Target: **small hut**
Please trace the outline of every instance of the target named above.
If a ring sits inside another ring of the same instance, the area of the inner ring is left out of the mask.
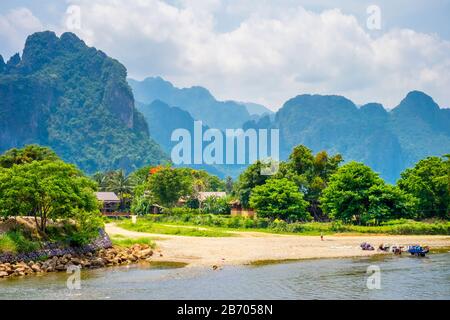
[[[239,200],[235,200],[231,202],[230,201],[231,209],[231,216],[238,216],[245,217],[249,218],[256,217],[256,212],[252,209],[244,209],[242,205]]]
[[[103,215],[109,215],[114,214],[117,210],[120,204],[120,200],[117,195],[113,192],[97,192],[96,195],[98,201],[102,203],[102,206],[101,211]]]

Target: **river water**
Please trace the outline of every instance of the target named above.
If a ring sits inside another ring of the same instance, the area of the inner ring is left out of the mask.
[[[340,259],[322,259],[257,266],[224,267],[221,271],[199,268],[166,268],[144,265],[84,271],[81,274],[81,290],[67,290],[68,274],[59,273],[21,278],[0,280],[0,299],[450,299],[450,253],[431,254],[425,258],[406,256],[387,256],[366,258]],[[368,289],[367,281],[370,276],[367,272],[369,265],[379,269],[379,289]]]

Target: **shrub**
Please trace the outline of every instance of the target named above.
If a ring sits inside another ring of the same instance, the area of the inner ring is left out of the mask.
[[[208,197],[202,204],[202,212],[212,214],[230,214],[231,208],[230,203],[229,205],[230,200],[228,197],[222,198],[220,198],[212,196],[213,197]]]
[[[21,253],[31,252],[37,250],[39,247],[39,243],[30,239],[28,234],[27,236],[23,231],[19,230],[12,230],[0,235],[0,252]]]

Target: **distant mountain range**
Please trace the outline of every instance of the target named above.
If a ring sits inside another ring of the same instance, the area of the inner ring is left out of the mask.
[[[273,121],[267,117],[245,123],[244,128],[278,128],[280,132],[281,156],[285,159],[295,145],[303,144],[315,151],[326,150],[332,153],[341,153],[345,160],[354,160],[363,162],[381,174],[384,179],[394,183],[402,171],[421,159],[431,155],[440,156],[450,152],[450,109],[440,109],[431,97],[422,92],[414,91],[407,94],[398,106],[389,112],[384,109],[382,105],[375,103],[369,103],[358,108],[353,102],[342,96],[300,95],[286,102],[281,109],[277,112]]]
[[[274,114],[274,112],[266,107],[260,104],[249,102],[238,102],[243,105],[244,105],[251,116],[259,116],[270,115]]]
[[[169,159],[162,149],[149,136],[147,123],[141,114],[135,109],[133,95],[126,79],[126,68],[117,61],[106,56],[103,52],[88,47],[73,33],[65,33],[59,38],[52,32],[40,32],[29,36],[26,42],[22,57],[16,54],[6,63],[0,58],[0,153],[10,148],[35,143],[52,147],[63,159],[74,163],[87,172],[92,173],[98,170],[121,168],[130,171],[147,164],[156,164]]]
[[[210,127],[222,129],[229,128],[238,128],[242,127],[243,123],[251,119],[250,115],[245,105],[232,101],[219,101],[206,89],[200,86],[196,86],[189,88],[177,88],[171,83],[159,77],[150,77],[140,82],[132,79],[128,80],[137,101],[146,104],[150,104],[156,100],[162,101],[173,107],[177,107],[190,113],[195,120],[202,120],[204,124]]]
[[[341,153],[346,161],[354,160],[364,162],[378,172],[389,182],[394,182],[403,170],[426,156],[450,153],[450,109],[441,109],[430,96],[418,91],[410,92],[392,111],[386,111],[381,104],[371,103],[358,107],[346,97],[331,95],[300,95],[289,100],[275,114],[263,106],[251,103],[218,100],[206,89],[198,86],[180,89],[160,77],[148,78],[143,81],[127,80],[125,67],[94,48],[90,48],[73,34],[65,33],[59,38],[52,32],[35,33],[27,39],[23,55],[14,55],[6,64],[0,55],[0,151],[30,143],[37,143],[50,146],[64,159],[74,163],[87,172],[119,168],[129,171],[141,166],[166,161],[175,142],[170,141],[173,130],[183,127],[192,133],[194,120],[202,120],[205,128],[257,128],[267,129],[276,128],[280,130],[281,155],[284,160],[295,145],[303,144],[315,151],[326,150],[330,153]],[[193,167],[205,169],[222,177],[228,175],[237,176],[244,167],[235,165],[198,165]]]

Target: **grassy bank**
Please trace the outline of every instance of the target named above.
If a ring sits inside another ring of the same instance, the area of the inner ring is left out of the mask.
[[[120,222],[119,226],[129,230],[141,232],[194,236],[213,237],[230,236],[226,231],[257,231],[275,233],[294,234],[313,235],[342,233],[355,234],[377,234],[400,235],[450,235],[450,222],[446,221],[442,221],[422,222],[404,219],[391,221],[385,224],[377,226],[368,226],[346,225],[339,222],[320,223],[316,222],[304,223],[288,223],[284,221],[271,221],[267,219],[249,219],[237,217],[202,214],[182,214],[180,215],[151,215],[144,217],[139,217],[137,223],[133,224],[128,220]]]
[[[39,248],[39,243],[36,241],[30,240],[22,231],[18,230],[13,230],[15,231],[10,231],[0,234],[0,253],[16,253],[31,252]]]
[[[167,224],[155,222],[150,216],[145,218],[139,218],[136,224],[134,224],[129,220],[124,220],[118,223],[119,226],[127,230],[139,232],[143,232],[157,234],[178,235],[182,236],[205,237],[229,237],[234,235],[221,230],[214,228],[206,228],[198,226],[186,224],[174,224],[170,222]]]
[[[118,235],[115,236],[110,238],[114,246],[125,247],[130,247],[136,244],[143,245],[147,245],[151,247],[151,248],[155,248],[156,246],[154,240],[157,240],[156,239],[144,237],[140,238],[132,239],[133,238],[128,238]]]
[[[98,236],[98,229],[93,227],[80,227],[71,221],[63,221],[49,222],[45,233],[39,232],[36,227],[34,218],[26,217],[18,217],[14,218],[4,219],[0,221],[0,253],[18,254],[19,253],[29,253],[41,249],[46,244],[52,243],[57,245],[62,248],[69,247],[80,247],[87,244]]]

